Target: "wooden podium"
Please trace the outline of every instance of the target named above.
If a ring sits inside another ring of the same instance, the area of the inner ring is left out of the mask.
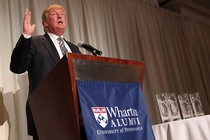
[[[29,97],[29,103],[31,107],[32,112],[38,134],[40,140],[81,140],[80,131],[80,115],[76,84],[76,80],[90,80],[101,81],[124,82],[138,82],[143,83],[144,63],[142,62],[127,60],[118,59],[114,58],[100,57],[88,55],[75,54],[67,53],[60,61],[48,75],[39,85]]]

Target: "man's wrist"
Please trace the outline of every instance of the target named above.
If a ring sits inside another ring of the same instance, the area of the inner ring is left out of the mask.
[[[32,35],[28,35],[24,33],[22,33],[24,37],[24,38],[28,39],[32,37]]]

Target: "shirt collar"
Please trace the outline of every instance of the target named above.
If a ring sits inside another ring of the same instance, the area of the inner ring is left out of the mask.
[[[60,37],[56,35],[48,32],[47,33],[50,37],[53,42],[56,40],[58,39],[56,38]],[[63,35],[59,36],[63,38]]]

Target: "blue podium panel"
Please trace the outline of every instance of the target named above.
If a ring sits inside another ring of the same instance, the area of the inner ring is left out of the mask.
[[[84,80],[77,80],[77,86],[82,115],[83,120],[86,133],[88,140],[155,140],[154,136],[149,118],[147,114],[146,108],[145,106],[140,83],[135,83],[113,82],[108,82]]]

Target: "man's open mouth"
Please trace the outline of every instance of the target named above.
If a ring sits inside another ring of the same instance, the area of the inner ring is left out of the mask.
[[[58,24],[63,24],[63,21],[58,21]]]

